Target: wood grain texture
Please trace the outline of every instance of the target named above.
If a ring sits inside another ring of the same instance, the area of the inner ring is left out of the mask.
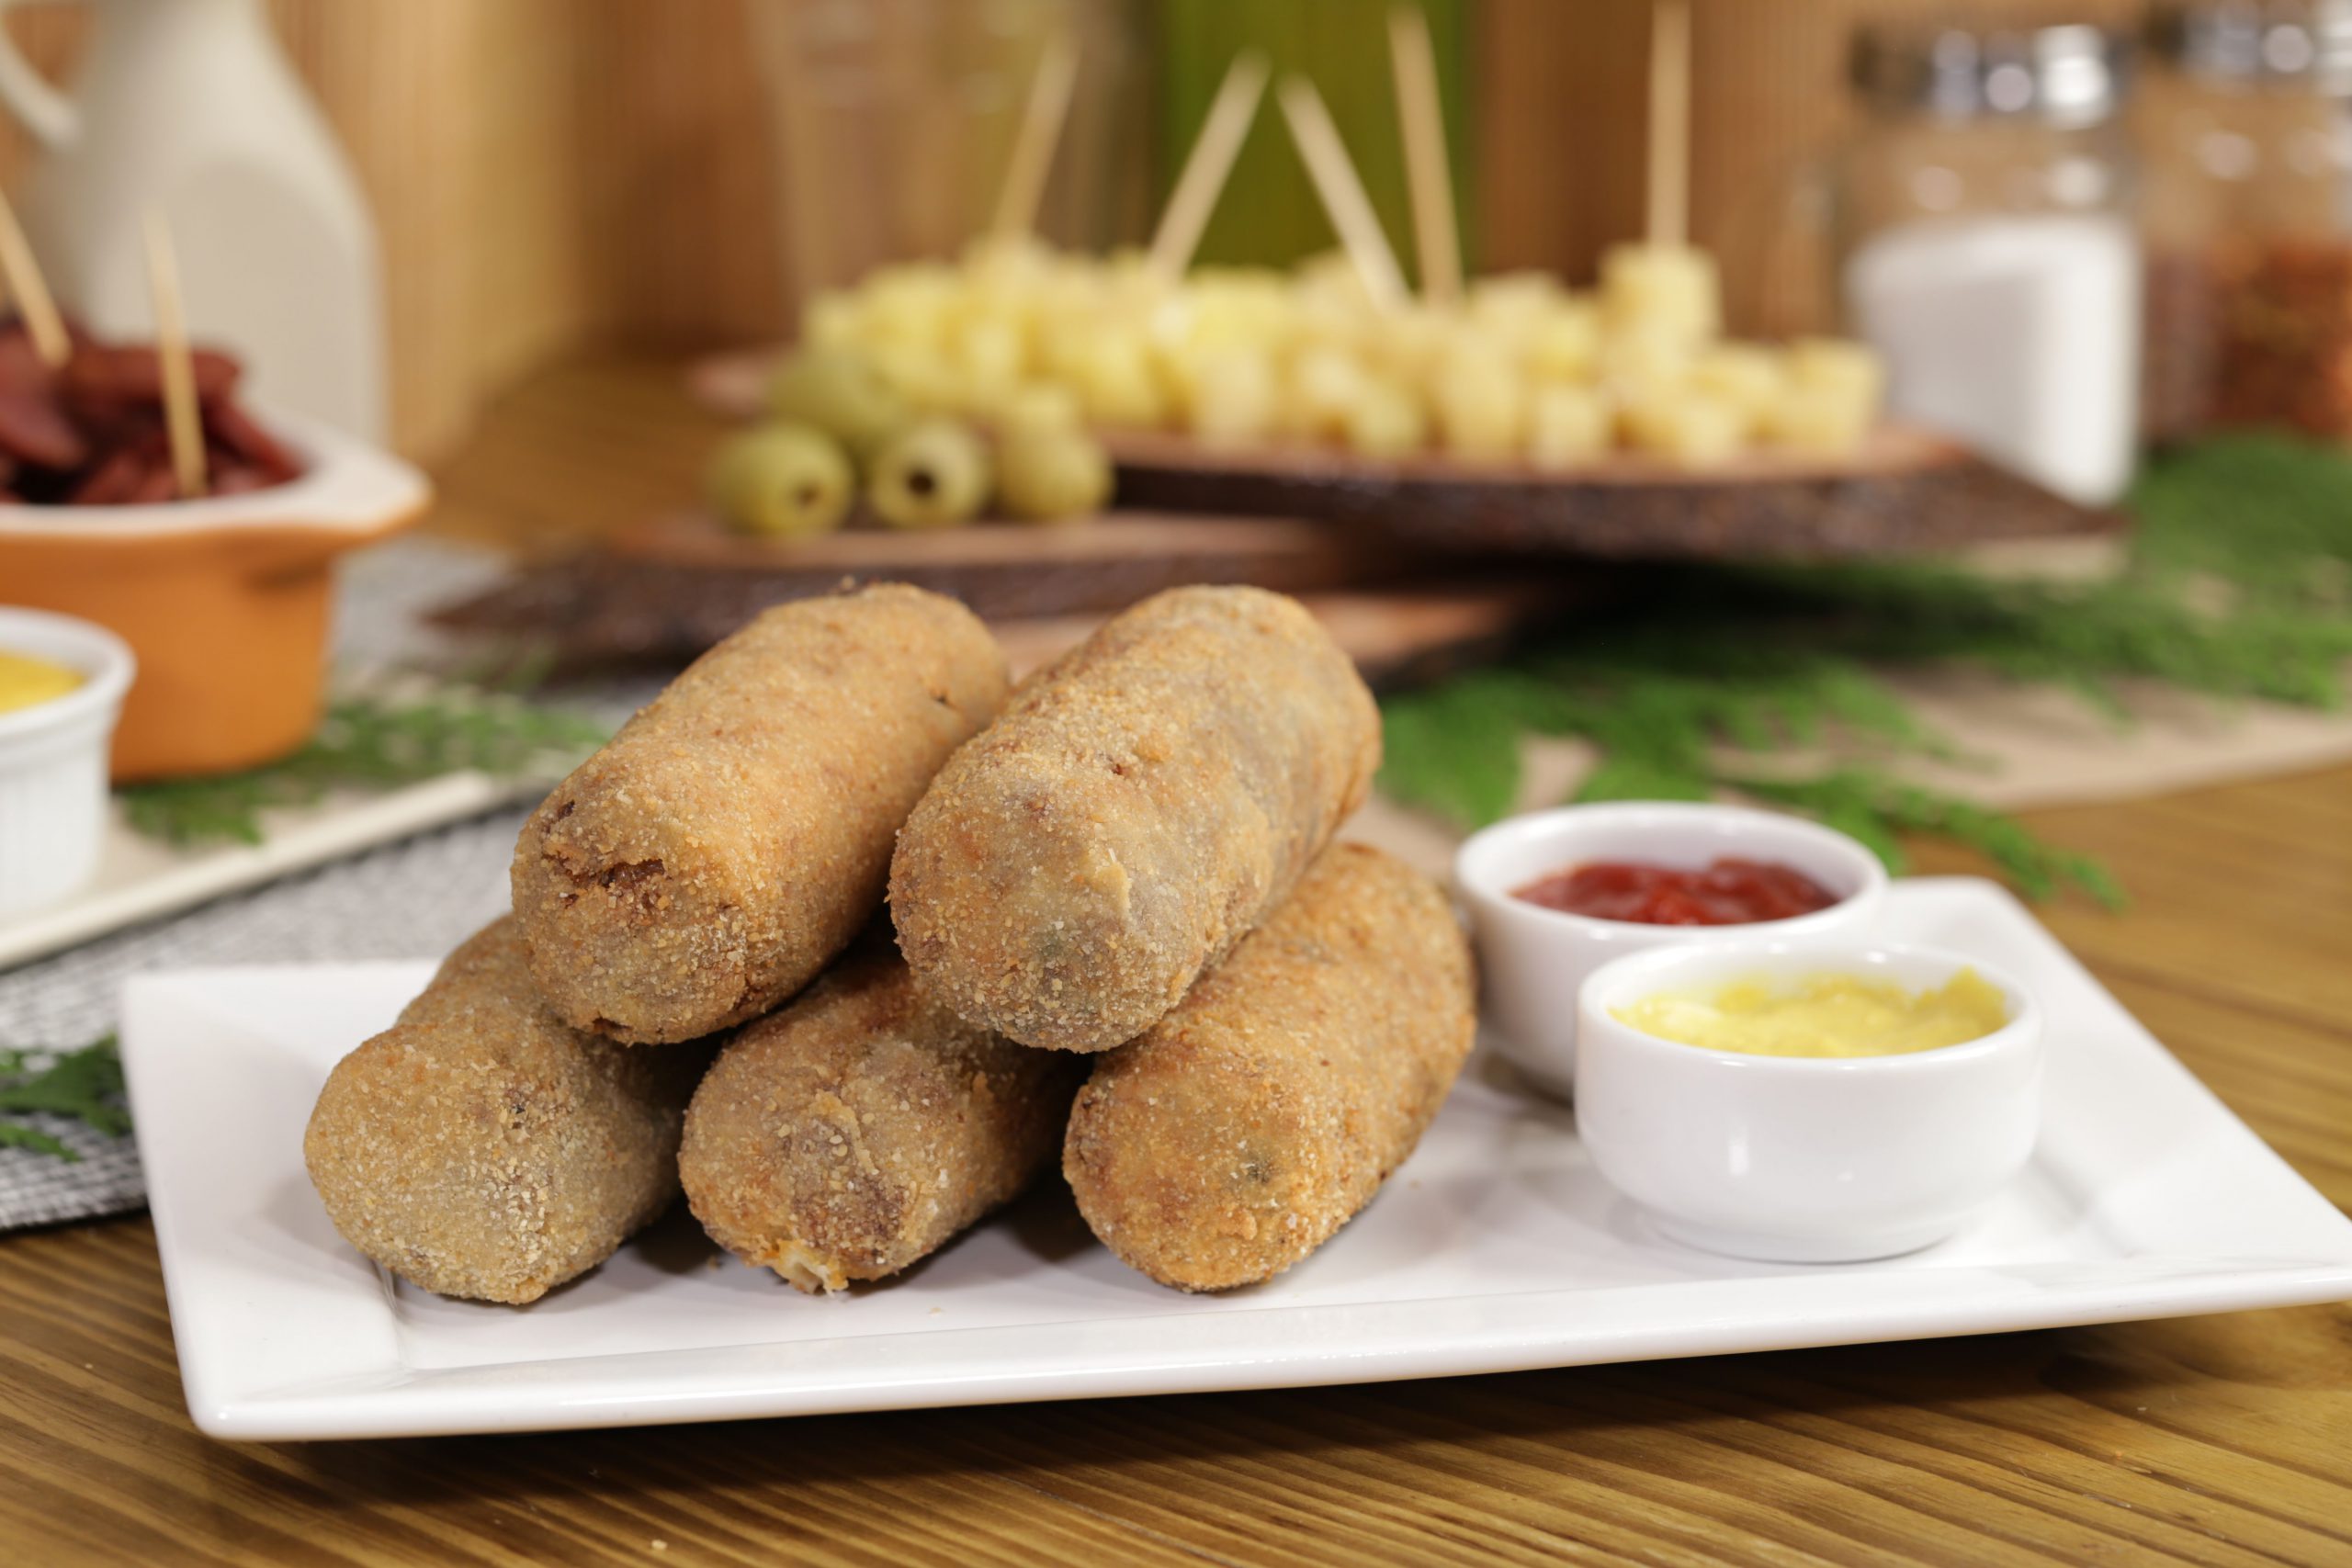
[[[1804,1566],[1866,1562],[2269,1565],[2352,1562],[2352,1309],[2337,1306],[1948,1340],[1322,1390],[891,1414],[594,1433],[311,1445],[225,1445],[198,1437],[186,1418],[150,1224],[138,1217],[0,1238],[0,1561],[62,1568],[82,1563],[512,1564],[1556,1562]],[[2061,903],[2041,916],[2184,1061],[2338,1205],[2352,1198],[2352,769],[2120,805],[2036,812],[2033,824],[2063,845],[2110,856],[2137,901],[2120,917]],[[442,474],[456,524],[536,541],[628,519],[700,459],[673,382],[604,364],[519,391]],[[1922,871],[1981,870],[1954,851],[1920,845]]]

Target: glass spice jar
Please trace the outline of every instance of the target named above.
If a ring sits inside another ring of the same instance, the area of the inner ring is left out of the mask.
[[[2150,436],[2175,440],[2218,427],[2281,424],[2324,436],[2352,437],[2352,224],[2347,224],[2347,143],[2352,143],[2352,0],[2205,0],[2159,6],[2149,19],[2151,65],[2133,118],[2148,166],[2143,218],[2148,261],[2144,402]]]
[[[1891,412],[1963,438],[1987,457],[2078,502],[2101,506],[2117,499],[2129,483],[2137,454],[2141,260],[2132,208],[2137,172],[2120,110],[2129,79],[2130,38],[2095,26],[1918,26],[1875,24],[1856,34],[1851,66],[1860,125],[1828,165],[1831,220],[1847,321],[1887,362]]]

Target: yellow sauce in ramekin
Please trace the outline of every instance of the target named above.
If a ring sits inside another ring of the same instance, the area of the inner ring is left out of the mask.
[[[85,684],[85,676],[74,668],[40,658],[0,649],[0,715],[17,712],[64,695]]]
[[[1659,993],[1611,1010],[1617,1020],[1642,1032],[1677,1043],[1742,1054],[1791,1057],[1848,1058],[1911,1054],[1965,1043],[1991,1034],[2009,1021],[2002,993],[1972,969],[1963,969],[1942,987],[1913,994],[1897,985],[1847,974],[1823,973],[1778,980],[1759,974],[1698,991]]]

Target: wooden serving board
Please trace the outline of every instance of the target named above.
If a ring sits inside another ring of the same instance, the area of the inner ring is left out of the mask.
[[[1343,590],[1298,595],[1374,685],[1406,684],[1427,680],[1490,657],[1521,637],[1611,592],[1605,576],[1581,576],[1516,581],[1474,581],[1433,588]],[[693,605],[608,607],[583,619],[518,620],[499,629],[534,650],[552,653],[560,671],[573,672],[632,665],[683,666],[765,604],[752,605],[742,615],[704,602]],[[1122,605],[1059,615],[989,618],[1017,676],[1025,674],[1074,646]],[[478,600],[435,618],[481,630]]]
[[[1295,445],[1213,451],[1182,435],[1132,431],[1105,436],[1117,461],[1122,503],[1208,513],[1239,513],[1314,518],[1367,531],[1419,552],[1556,555],[1620,559],[1834,559],[1955,549],[1989,541],[2114,532],[2123,525],[2119,514],[2076,505],[1988,463],[1954,441],[1913,425],[1883,424],[1858,453],[1838,459],[1760,450],[1708,469],[1685,468],[1644,454],[1612,453],[1572,472],[1541,472],[1519,462],[1477,462],[1433,454],[1379,463],[1338,449]]]
[[[772,585],[820,592],[846,577],[903,581],[961,598],[984,615],[1023,615],[1124,605],[1161,588],[1193,581],[1236,581],[1295,592],[1395,578],[1406,569],[1404,550],[1329,523],[1272,517],[1205,517],[1124,510],[1052,525],[988,521],[941,530],[902,531],[869,525],[802,540],[766,540],[736,534],[707,512],[673,513],[622,531],[606,543],[611,554],[634,564],[756,577]]]
[[[2100,534],[2121,529],[2120,514],[2071,502],[1983,459],[1962,444],[1920,427],[1888,422],[1853,456],[1832,458],[1764,450],[1708,469],[1686,468],[1645,454],[1613,453],[1571,471],[1542,471],[1518,461],[1472,461],[1433,454],[1380,462],[1339,448],[1294,443],[1247,447],[1205,446],[1187,434],[1160,432],[1103,432],[1117,462],[1119,504],[1155,511],[1231,516],[1306,518],[1339,524],[1427,552],[1569,556],[1621,559],[1836,559],[1950,550],[1990,541]],[[737,418],[757,416],[778,350],[711,355],[688,369],[689,391],[707,407]]]
[[[623,531],[597,551],[526,569],[484,593],[435,612],[438,625],[547,646],[565,667],[676,661],[692,657],[767,605],[832,590],[845,581],[900,581],[957,597],[990,621],[1031,620],[1116,610],[1162,589],[1192,582],[1247,583],[1295,593],[1361,587],[1398,579],[1411,569],[1407,555],[1381,539],[1363,540],[1335,525],[1279,519],[1196,518],[1120,512],[1090,521],[1048,526],[982,523],[955,529],[910,533],[862,527],[803,541],[760,540],[732,534],[707,514],[680,513]]]
[[[1596,577],[1556,581],[1473,581],[1448,587],[1323,592],[1300,595],[1300,600],[1353,660],[1367,682],[1376,687],[1412,685],[1490,659],[1517,640],[1607,597],[1605,580]],[[1017,680],[1083,640],[1107,616],[1098,614],[990,623],[1005,649]]]
[[[1277,518],[1209,518],[1120,511],[1091,521],[1046,527],[988,523],[928,533],[858,528],[804,541],[768,541],[736,536],[706,513],[676,513],[622,531],[597,551],[522,570],[491,590],[433,613],[435,623],[552,655],[561,670],[684,663],[766,606],[859,581],[902,581],[957,597],[1005,632],[1019,664],[1073,644],[1105,615],[1165,588],[1197,582],[1246,583],[1301,595],[1370,671],[1395,680],[1506,638],[1553,606],[1589,601],[1601,588],[1597,570],[1547,571],[1535,582],[1456,560],[1433,572],[1427,558],[1340,525]]]

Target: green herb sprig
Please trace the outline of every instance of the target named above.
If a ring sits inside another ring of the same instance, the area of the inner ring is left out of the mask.
[[[129,1134],[131,1124],[124,1101],[124,1080],[115,1037],[110,1034],[85,1047],[57,1055],[44,1069],[28,1071],[32,1053],[20,1050],[0,1050],[0,1146],[18,1147],[76,1163],[82,1157],[60,1139],[13,1118],[27,1113],[44,1113],[74,1118],[111,1137]]]
[[[2115,682],[2143,678],[2224,698],[2256,697],[2316,707],[2340,707],[2352,637],[2352,457],[2281,436],[2217,440],[2153,465],[2132,497],[2139,525],[2120,575],[2090,585],[2002,581],[1933,561],[1695,570],[1661,576],[1646,600],[1502,664],[1387,699],[1386,793],[1471,828],[1508,813],[1521,789],[1521,742],[1529,734],[1582,738],[1600,754],[1575,799],[1752,797],[1808,813],[1856,835],[1899,870],[1901,833],[1939,835],[1984,852],[2030,897],[2075,886],[2112,906],[2122,891],[2103,865],[2049,847],[2010,816],[1905,780],[1893,765],[1908,757],[1956,758],[1952,743],[1920,722],[1876,671],[1901,667],[1975,667],[2020,682],[2064,684],[2121,725],[2129,720]],[[1792,772],[1790,752],[1836,739],[1846,760],[1810,774]]]
[[[607,728],[584,716],[507,693],[469,686],[445,686],[416,692],[355,692],[334,699],[312,738],[298,751],[277,762],[223,776],[128,785],[117,792],[133,829],[184,848],[219,842],[258,843],[263,834],[260,813],[269,808],[311,805],[334,789],[391,789],[468,769],[503,778],[560,775],[606,738]]]

